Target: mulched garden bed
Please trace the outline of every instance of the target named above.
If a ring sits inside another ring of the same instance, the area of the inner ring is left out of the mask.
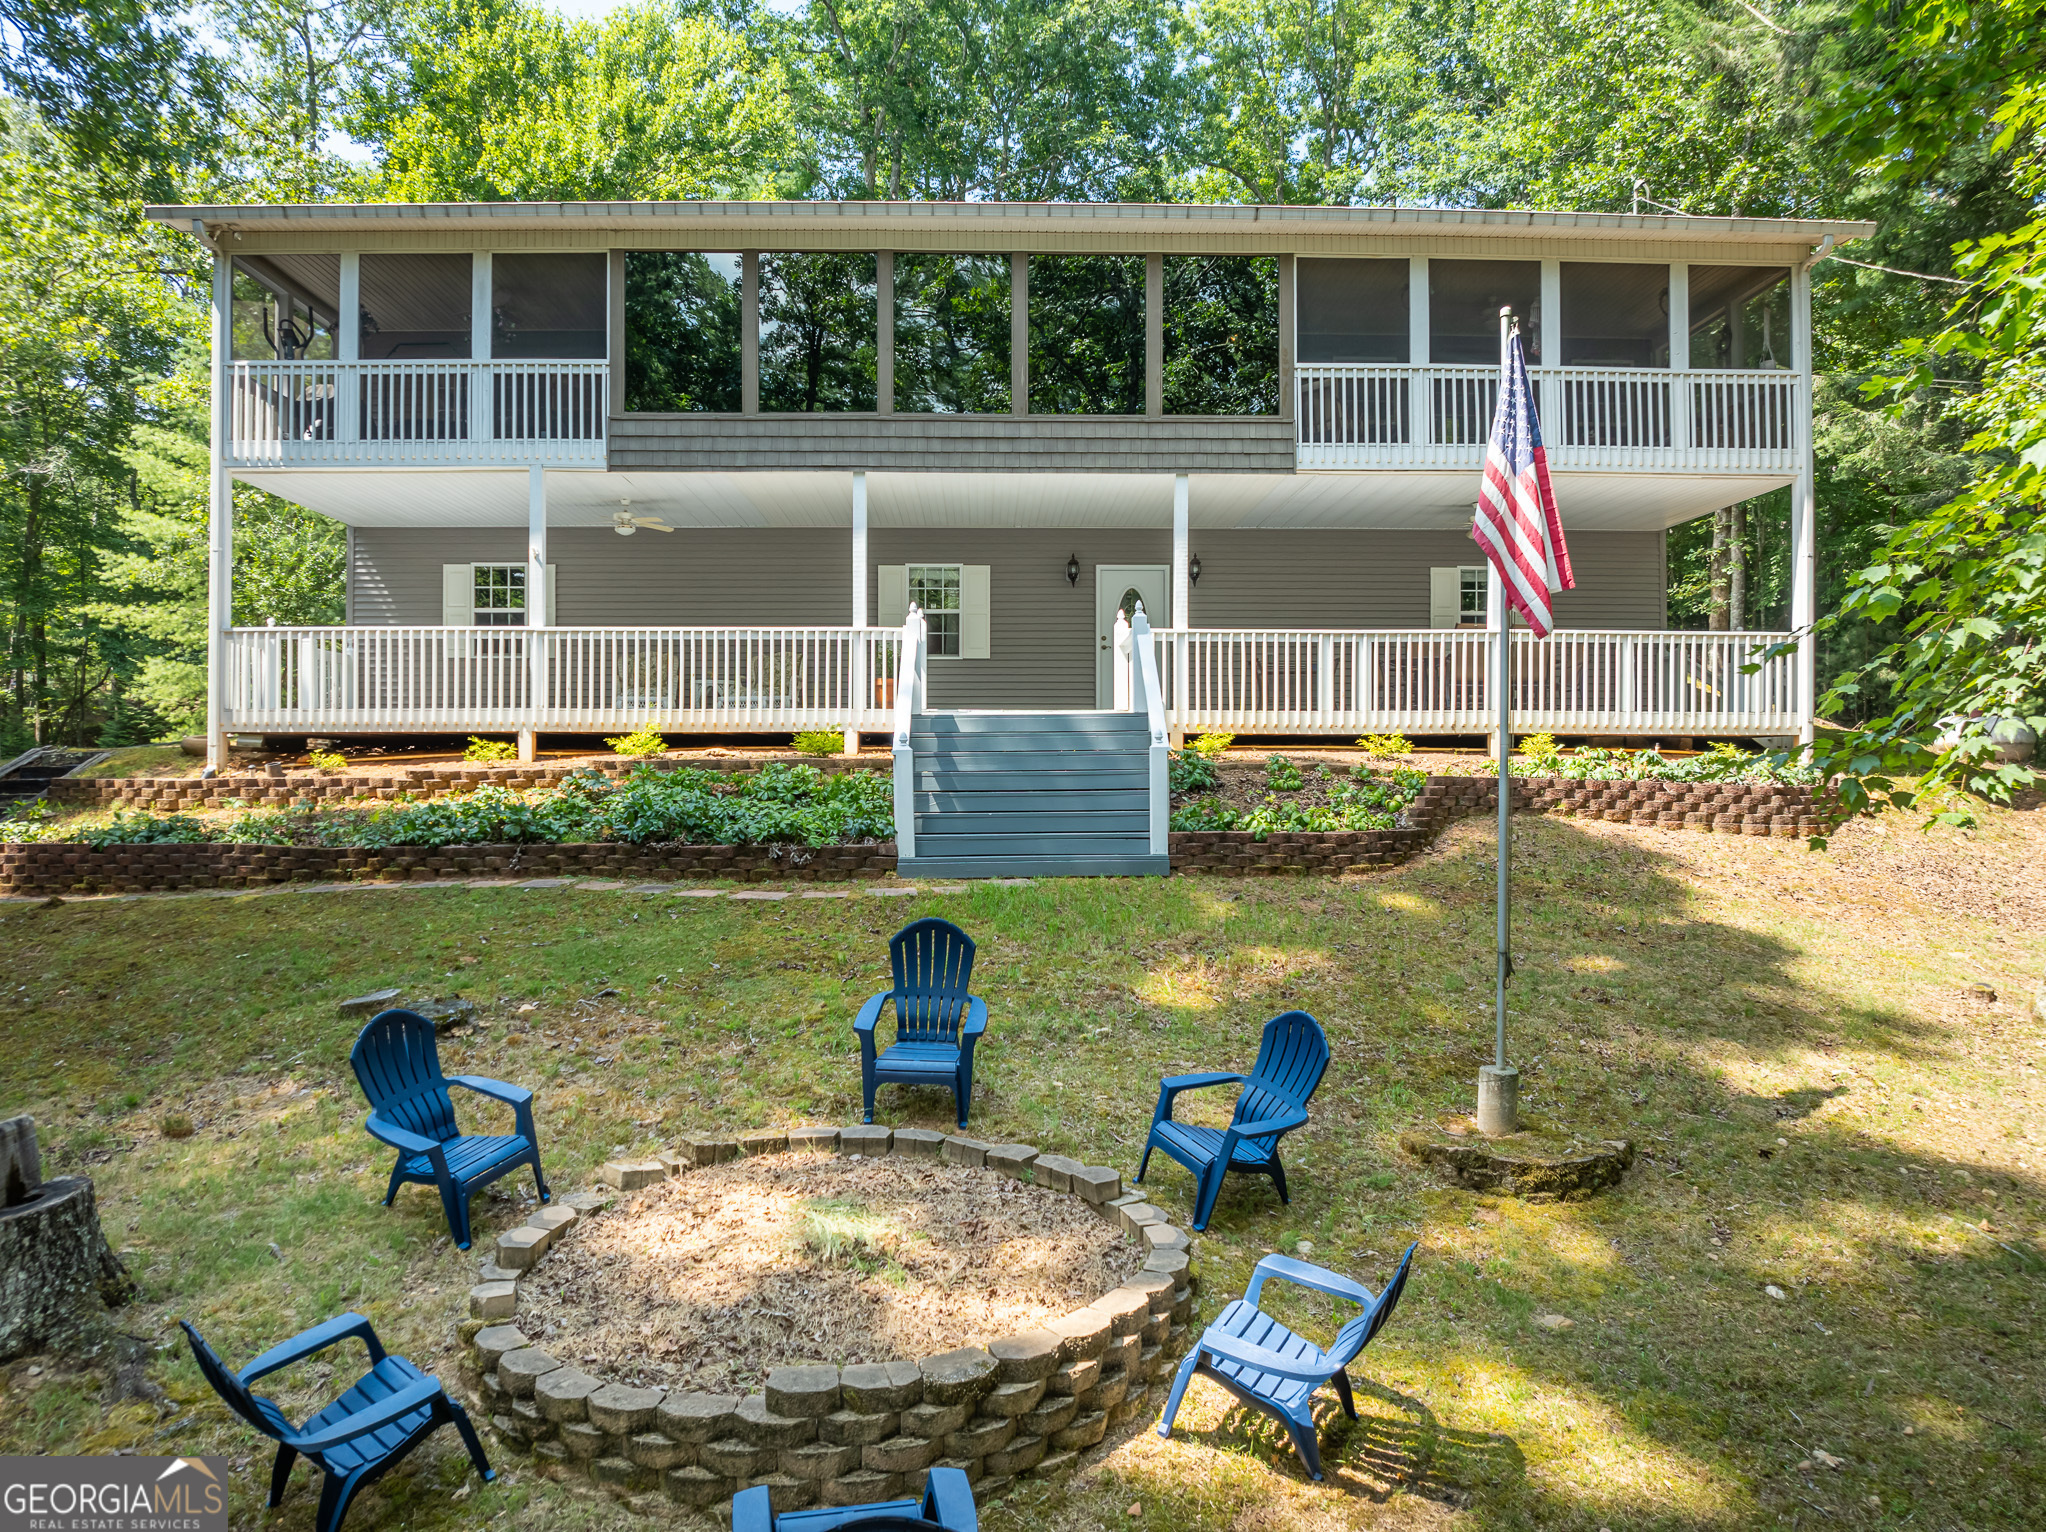
[[[716,1392],[745,1392],[778,1366],[820,1362],[842,1365],[919,1357],[1026,1329],[1091,1302],[1141,1269],[1144,1253],[1081,1201],[995,1171],[901,1159],[826,1158],[795,1153],[749,1158],[703,1169],[636,1194],[578,1226],[520,1286],[518,1324],[529,1340],[565,1361],[614,1380]]]

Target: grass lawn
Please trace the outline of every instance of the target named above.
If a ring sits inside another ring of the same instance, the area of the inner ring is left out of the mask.
[[[1263,1182],[1231,1182],[1203,1247],[1208,1314],[1266,1251],[1312,1242],[1315,1258],[1377,1285],[1409,1240],[1422,1242],[1405,1304],[1360,1365],[1360,1423],[1325,1425],[1326,1483],[1307,1482],[1280,1432],[1197,1383],[1171,1442],[1138,1429],[1075,1480],[1021,1486],[984,1515],[990,1529],[1155,1529],[1815,1527],[2034,1528],[2046,1524],[2046,1366],[2039,1343],[2046,1246],[2038,1023],[2026,1007],[2046,956],[2046,812],[1992,815],[1972,838],[1892,822],[1853,826],[1831,849],[1552,819],[1520,824],[1514,1039],[1531,1109],[1636,1137],[1643,1156],[1620,1191],[1583,1204],[1536,1206],[1447,1187],[1396,1149],[1403,1127],[1468,1105],[1489,1047],[1490,827],[1467,821],[1409,867],[1340,881],[1076,881],[911,898],[740,902],[610,892],[422,889],[0,907],[0,1108],[37,1115],[51,1172],[94,1175],[108,1232],[143,1284],[122,1325],[162,1346],[152,1374],[169,1399],[103,1403],[100,1378],[32,1357],[0,1373],[0,1447],[9,1452],[220,1451],[234,1463],[235,1525],[258,1526],[269,1455],[204,1389],[173,1324],[190,1317],[232,1362],[349,1306],[371,1315],[389,1345],[451,1375],[471,1260],[450,1247],[430,1188],[379,1206],[389,1153],[363,1135],[339,999],[384,984],[478,1000],[488,1023],[447,1040],[446,1067],[533,1084],[551,1179],[571,1190],[603,1159],[700,1126],[857,1121],[853,1009],[885,980],[885,937],[912,914],[944,912],[981,942],[975,987],[991,1004],[973,1131],[1134,1170],[1162,1072],[1247,1065],[1266,1017],[1298,1005],[1323,1020],[1335,1053],[1310,1126],[1287,1142],[1295,1202],[1283,1209]],[[354,1510],[351,1527],[638,1527],[639,1518],[492,1445],[500,1483],[476,1485],[447,1431]],[[294,1413],[335,1390],[359,1352],[275,1380]],[[883,1121],[944,1128],[949,1097],[883,1088]],[[476,1201],[478,1239],[523,1216],[523,1178]],[[311,1527],[316,1479],[302,1467],[275,1527]],[[1154,1162],[1153,1200],[1184,1214],[1189,1178]],[[1323,1337],[1342,1316],[1323,1300],[1290,1316]]]

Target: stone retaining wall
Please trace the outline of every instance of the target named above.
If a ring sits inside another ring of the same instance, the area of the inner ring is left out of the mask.
[[[98,849],[76,843],[0,844],[0,894],[41,897],[49,895],[166,892],[364,880],[427,881],[478,878],[731,879],[752,882],[792,879],[810,881],[880,878],[896,870],[894,842],[820,848],[689,845],[656,848],[613,843],[364,848],[291,847],[260,845],[170,844],[112,846]]]
[[[1649,780],[1586,781],[1559,777],[1515,777],[1512,801],[1513,809],[1722,833],[1784,837],[1816,835],[1829,805],[1814,787],[1776,784],[1698,783]],[[1430,776],[1411,817],[1434,826],[1446,818],[1497,811],[1497,781],[1491,778]]]
[[[283,806],[307,800],[326,803],[356,800],[428,799],[494,785],[520,790],[553,787],[573,773],[595,771],[615,779],[643,765],[662,771],[695,768],[728,772],[751,771],[771,762],[812,765],[826,773],[890,770],[886,761],[823,757],[790,761],[787,757],[737,756],[681,760],[604,758],[562,765],[459,763],[326,773],[312,770],[271,770],[214,777],[64,777],[52,782],[45,796],[54,803],[92,807],[125,806],[172,810],[217,807],[231,799],[253,806]]]
[[[1138,1196],[1121,1194],[1120,1174],[1020,1145],[1000,1145],[924,1130],[861,1126],[696,1137],[649,1161],[608,1163],[599,1178],[621,1194],[737,1156],[798,1150],[849,1155],[899,1154],[993,1168],[1084,1199],[1149,1251],[1144,1271],[1090,1305],[1023,1333],[918,1359],[846,1366],[810,1365],[772,1369],[761,1393],[743,1396],[627,1386],[595,1378],[533,1346],[517,1326],[518,1282],[586,1214],[607,1205],[601,1192],[572,1195],[502,1235],[469,1295],[467,1378],[502,1445],[533,1456],[552,1474],[579,1473],[627,1498],[659,1491],[685,1506],[711,1510],[750,1485],[766,1485],[776,1513],[817,1505],[855,1505],[916,1494],[930,1466],[958,1467],[984,1501],[1022,1477],[1043,1478],[1066,1470],[1110,1431],[1156,1414],[1175,1361],[1189,1343],[1197,1280],[1191,1241]]]

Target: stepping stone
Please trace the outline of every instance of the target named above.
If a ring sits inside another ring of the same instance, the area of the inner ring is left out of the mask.
[[[968,885],[961,885],[927,886],[923,888],[923,892],[934,894],[954,894],[968,892]]]
[[[719,889],[690,888],[669,890],[672,896],[686,898],[712,898],[721,897],[724,891]]]
[[[789,898],[788,894],[784,892],[756,891],[749,890],[735,893],[730,896],[733,900],[760,901],[780,901]]]
[[[802,893],[800,897],[807,900],[842,899],[848,899],[854,897],[852,891],[811,891]]]
[[[526,889],[557,889],[571,886],[574,880],[566,878],[543,878],[521,882],[513,886]]]
[[[575,885],[579,890],[588,891],[614,891],[628,887],[624,882],[599,880],[582,882]]]
[[[865,891],[869,897],[905,897],[917,894],[920,890],[913,888],[871,888]]]
[[[627,891],[642,894],[661,894],[671,892],[670,885],[654,883],[656,884],[640,884],[632,887]]]

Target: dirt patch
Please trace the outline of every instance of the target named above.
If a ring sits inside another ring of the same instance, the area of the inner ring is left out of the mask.
[[[838,1365],[914,1358],[987,1341],[1082,1307],[1135,1273],[1144,1257],[1117,1229],[1078,1200],[989,1171],[892,1157],[873,1161],[788,1154],[751,1158],[693,1172],[626,1200],[577,1227],[520,1286],[519,1327],[537,1345],[608,1380],[726,1392],[755,1388],[771,1367],[819,1361]]]

